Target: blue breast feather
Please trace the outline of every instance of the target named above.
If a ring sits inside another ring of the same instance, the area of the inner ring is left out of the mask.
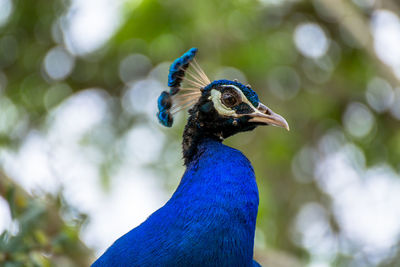
[[[188,167],[177,189],[169,201],[161,208],[154,213],[144,222],[117,240],[92,266],[209,266],[260,266],[252,260],[256,219],[259,199],[257,187],[253,169],[247,158],[239,151],[207,138],[198,147],[198,152]]]

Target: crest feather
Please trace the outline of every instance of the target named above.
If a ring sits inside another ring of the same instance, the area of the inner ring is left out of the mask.
[[[197,48],[191,48],[191,49],[175,60],[170,66],[168,78],[168,85],[170,88],[169,92],[163,91],[159,97],[158,102],[158,107],[159,111],[157,115],[161,124],[167,127],[171,127],[173,123],[173,115],[180,111],[190,107],[195,104],[201,95],[201,88],[205,88],[211,82],[194,58],[198,50]],[[192,66],[192,70],[187,69]],[[185,86],[181,85],[185,82]]]

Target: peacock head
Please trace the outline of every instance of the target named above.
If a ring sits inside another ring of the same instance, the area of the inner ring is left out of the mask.
[[[289,126],[285,119],[260,102],[257,93],[248,85],[244,85],[236,80],[216,80],[211,82],[197,63],[194,58],[198,48],[193,48],[174,61],[170,68],[168,84],[170,88],[169,92],[163,91],[158,100],[158,116],[160,123],[167,127],[171,127],[173,123],[173,115],[181,110],[188,108],[190,116],[185,130],[186,134],[192,135],[199,134],[222,139],[226,138],[236,133],[251,130],[260,125],[271,125],[281,127],[289,130]]]

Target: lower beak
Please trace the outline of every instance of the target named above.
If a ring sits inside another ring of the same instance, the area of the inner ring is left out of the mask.
[[[270,109],[264,105],[260,103],[258,107],[256,112],[249,114],[247,114],[251,117],[253,117],[248,121],[250,122],[254,122],[261,123],[267,125],[273,125],[275,126],[284,128],[289,131],[289,126],[287,122],[283,117],[278,114],[275,113]]]

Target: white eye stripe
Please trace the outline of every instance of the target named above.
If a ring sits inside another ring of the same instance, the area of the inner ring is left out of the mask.
[[[243,90],[240,90],[237,86],[233,85],[222,85],[222,87],[231,87],[235,89],[240,95],[242,99],[242,103],[243,102],[247,104],[255,111],[257,111],[257,108],[255,107],[254,106],[247,98],[242,91]]]
[[[213,102],[214,106],[214,107],[220,115],[226,116],[230,116],[237,117],[237,115],[234,110],[229,108],[222,104],[221,99],[221,92],[215,89],[213,89],[212,88],[210,97],[207,99],[209,99]]]
[[[237,114],[234,110],[230,108],[225,106],[221,101],[221,97],[222,93],[218,90],[214,89],[212,89],[210,95],[208,99],[212,101],[214,105],[214,107],[220,115],[234,117],[238,117],[246,115],[247,114]],[[246,97],[242,91],[237,87],[233,85],[222,85],[222,87],[232,87],[241,97],[242,102],[247,104],[252,108],[254,112],[259,112],[253,105]]]

